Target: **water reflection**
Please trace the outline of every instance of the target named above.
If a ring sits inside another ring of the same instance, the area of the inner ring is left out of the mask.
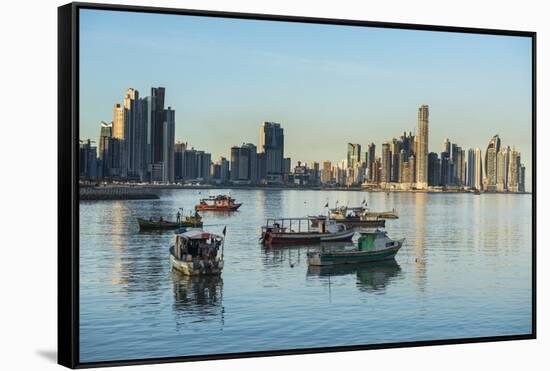
[[[185,276],[176,271],[172,270],[171,274],[172,278],[174,299],[173,310],[176,320],[177,325],[182,325],[187,322],[201,322],[218,317],[223,322],[224,309],[223,304],[223,279],[219,276]]]
[[[426,193],[416,193],[414,202],[415,208],[415,221],[416,225],[415,242],[414,247],[415,253],[416,280],[418,288],[421,292],[425,290],[427,278],[426,269],[425,242],[426,228],[426,206],[428,194]]]
[[[389,284],[401,275],[401,268],[394,258],[387,261],[376,262],[356,264],[349,264],[330,266],[309,266],[307,272],[308,278],[319,278],[328,285],[331,277],[351,275],[356,275],[356,284],[360,291],[369,292],[384,291]]]
[[[143,357],[145,348],[151,357],[233,352],[389,342],[438,338],[520,334],[531,330],[531,200],[530,196],[496,195],[387,193],[380,192],[219,189],[211,193],[230,193],[244,203],[240,210],[229,215],[213,213],[204,216],[205,229],[219,233],[227,226],[225,245],[226,267],[221,277],[187,277],[171,272],[167,251],[174,238],[173,233],[140,233],[135,216],[174,215],[180,206],[189,211],[202,197],[197,190],[159,190],[160,200],[80,203],[80,355],[82,361]],[[386,222],[386,229],[391,238],[407,238],[395,261],[323,268],[308,267],[306,252],[321,249],[351,248],[355,243],[262,247],[258,240],[258,231],[267,218],[321,213],[326,202],[359,205],[366,197],[371,208],[378,210],[397,208],[400,218]],[[332,326],[324,326],[329,309],[344,313]],[[334,328],[338,330],[338,345],[334,339]],[[390,321],[384,321],[388,313],[394,313]]]

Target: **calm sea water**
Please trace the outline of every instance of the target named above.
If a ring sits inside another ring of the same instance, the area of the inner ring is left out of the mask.
[[[531,333],[531,247],[531,195],[389,193],[283,190],[162,190],[160,200],[80,202],[80,354],[82,362],[304,348],[522,334]],[[325,202],[358,205],[364,198],[374,210],[397,209],[401,218],[387,221],[386,228],[392,238],[406,238],[405,244],[396,257],[395,261],[329,268],[308,268],[306,254],[311,247],[301,246],[267,249],[258,244],[259,229],[267,217],[300,216],[323,213]],[[173,220],[179,206],[190,211],[201,197],[230,191],[243,206],[235,213],[204,213],[205,230],[220,233],[226,225],[225,270],[219,278],[189,278],[171,271],[168,249],[174,238],[173,232],[140,233],[135,217],[155,216]]]

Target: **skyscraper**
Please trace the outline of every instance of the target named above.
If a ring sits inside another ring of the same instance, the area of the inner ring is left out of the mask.
[[[260,152],[265,154],[263,158],[265,170],[266,178],[271,181],[275,181],[279,182],[282,181],[283,169],[284,147],[284,134],[280,124],[272,122],[264,122],[261,127],[260,134]]]
[[[115,104],[113,111],[113,130],[112,137],[118,140],[117,152],[116,156],[119,160],[119,164],[117,172],[117,175],[121,177],[126,178],[127,174],[127,155],[125,139],[125,132],[124,107],[120,104]]]
[[[230,179],[234,182],[245,182],[254,183],[258,181],[258,169],[256,161],[257,159],[257,150],[255,145],[250,143],[239,146],[235,146],[231,148],[231,158]]]
[[[116,104],[114,105],[113,114],[113,123],[112,136],[115,138],[120,139],[124,139],[125,137],[124,116],[124,109],[120,104]]]
[[[111,177],[112,161],[113,156],[111,154],[113,148],[112,142],[113,140],[112,135],[113,123],[107,123],[102,121],[100,124],[99,151],[98,157],[101,164],[101,173],[100,177],[102,178]]]
[[[162,147],[162,160],[164,171],[164,177],[163,182],[174,182],[174,157],[175,135],[175,111],[168,107],[164,112],[163,118],[164,118],[162,133],[163,134]],[[210,165],[208,164],[208,170]]]
[[[509,172],[510,149],[509,145],[501,148],[497,155],[497,174],[496,189],[498,192],[502,192],[508,190]]]
[[[165,87],[158,87],[156,88],[151,88],[151,95],[149,101],[148,113],[149,117],[149,136],[148,140],[151,147],[151,157],[150,159],[151,163],[158,163],[163,161],[163,140],[164,136],[163,132],[165,117],[164,109],[165,99]]]
[[[92,146],[92,141],[89,139],[85,140],[80,140],[79,145],[79,178],[85,180],[93,180],[97,179],[97,150],[95,146]]]
[[[347,166],[350,168],[354,168],[357,163],[361,162],[361,145],[359,144],[348,143],[347,146]]]
[[[451,182],[451,169],[452,169],[450,165],[451,161],[450,157],[450,153],[446,151],[442,151],[440,157],[441,164],[440,171],[440,185],[442,186],[446,186],[450,184]]]
[[[521,192],[525,192],[525,171],[526,169],[524,165],[522,164],[520,168],[519,181],[519,187],[518,191]]]
[[[375,171],[374,166],[376,159],[376,146],[373,142],[368,145],[367,156],[368,170],[369,174],[369,178],[368,178],[370,182],[375,182],[374,175]]]
[[[467,153],[466,168],[466,180],[465,185],[470,188],[474,188],[474,184],[475,182],[474,178],[475,170],[475,150],[470,148]]]
[[[441,162],[437,154],[438,153],[430,152],[428,155],[428,186],[439,186],[441,182]]]
[[[399,182],[400,175],[399,168],[399,157],[402,146],[402,142],[393,137],[390,145],[391,159],[391,167],[390,182]]]
[[[106,151],[108,151],[108,147],[109,145],[108,141],[103,139],[111,139],[112,135],[113,123],[107,123],[103,121],[101,121],[100,126],[100,132],[99,155],[99,160],[103,160],[106,155]]]
[[[455,184],[459,186],[461,186],[465,185],[466,181],[466,168],[465,164],[466,160],[465,156],[465,152],[461,147],[457,146],[456,165],[456,180]]]
[[[184,152],[187,150],[187,143],[180,141],[176,141],[175,145],[174,154],[174,180],[183,180],[184,161],[183,163]]]
[[[126,149],[125,153],[128,172],[127,175],[133,178],[138,178],[143,181],[146,176],[147,165],[146,158],[146,108],[147,110],[146,101],[139,98],[139,92],[132,88],[128,88],[124,100],[124,140]]]
[[[473,179],[474,179],[473,183],[473,187],[479,191],[482,189],[483,183],[483,168],[482,153],[480,148],[476,148],[475,153],[475,159],[474,172]]]
[[[485,155],[485,159],[484,164],[485,173],[484,186],[487,191],[495,191],[496,189],[498,167],[497,166],[497,155],[500,150],[501,141],[498,135],[495,135],[489,142]]]
[[[391,163],[392,157],[390,148],[392,143],[386,142],[382,144],[381,166],[380,179],[380,183],[389,183],[391,180]]]
[[[331,175],[332,170],[332,166],[331,161],[323,161],[323,165],[321,173],[321,181],[323,184],[327,184],[331,182],[332,178],[332,173]]]
[[[428,125],[429,119],[429,110],[428,105],[422,105],[418,110],[418,128],[416,138],[416,178],[417,188],[424,189],[428,187],[428,147],[429,135],[428,137],[429,129]]]
[[[521,157],[519,153],[514,146],[509,155],[509,168],[508,173],[509,171],[508,184],[508,190],[511,192],[519,192],[520,190],[521,163]]]

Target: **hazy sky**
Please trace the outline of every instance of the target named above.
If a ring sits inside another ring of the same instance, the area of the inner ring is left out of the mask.
[[[258,144],[261,121],[281,122],[285,135],[285,156],[304,161],[340,160],[345,158],[347,141],[365,145],[374,141],[380,154],[381,143],[416,127],[417,109],[422,103],[430,106],[429,151],[441,152],[445,137],[466,149],[479,147],[484,151],[493,134],[499,134],[504,145],[516,145],[527,167],[527,183],[530,184],[531,148],[531,44],[530,38],[327,25],[306,24],[89,10],[81,10],[80,27],[80,137],[97,140],[100,131],[99,122],[113,120],[113,103],[122,102],[127,87],[137,88],[142,96],[149,96],[152,85],[166,87],[166,103],[176,110],[176,140],[188,141],[189,145],[212,153],[213,161],[220,156],[229,157],[230,146],[249,142]]]

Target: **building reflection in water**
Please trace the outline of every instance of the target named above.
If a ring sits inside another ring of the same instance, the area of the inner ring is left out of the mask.
[[[128,210],[122,201],[114,201],[112,206],[109,225],[110,229],[112,251],[110,255],[112,256],[110,282],[117,285],[125,286],[128,284],[127,277],[122,275],[124,256],[128,248],[127,233],[126,229],[123,227],[128,217]]]
[[[419,291],[425,291],[427,278],[426,267],[427,262],[425,253],[426,219],[426,208],[428,193],[414,193],[415,200],[415,234],[414,239],[415,261],[415,266],[416,270],[415,277]]]
[[[384,291],[389,284],[401,274],[401,268],[395,259],[385,261],[356,264],[350,264],[330,266],[309,266],[307,272],[308,278],[320,278],[329,286],[331,277],[350,275],[356,275],[356,285],[360,291],[371,292]]]
[[[128,203],[117,202],[112,205],[110,224],[111,228],[111,250],[108,254],[112,256],[111,277],[110,281],[119,286],[119,291],[128,293],[135,292],[151,292],[158,291],[164,278],[163,268],[165,261],[165,257],[158,253],[159,249],[169,245],[172,235],[155,231],[147,233],[133,233],[139,228],[129,208]],[[151,203],[147,211],[151,215],[160,214],[158,205]]]
[[[171,274],[172,278],[174,299],[173,310],[177,326],[183,326],[188,323],[204,322],[219,319],[222,326],[224,322],[223,291],[223,281],[222,277],[218,275],[210,276],[186,276],[176,271],[172,270]]]

